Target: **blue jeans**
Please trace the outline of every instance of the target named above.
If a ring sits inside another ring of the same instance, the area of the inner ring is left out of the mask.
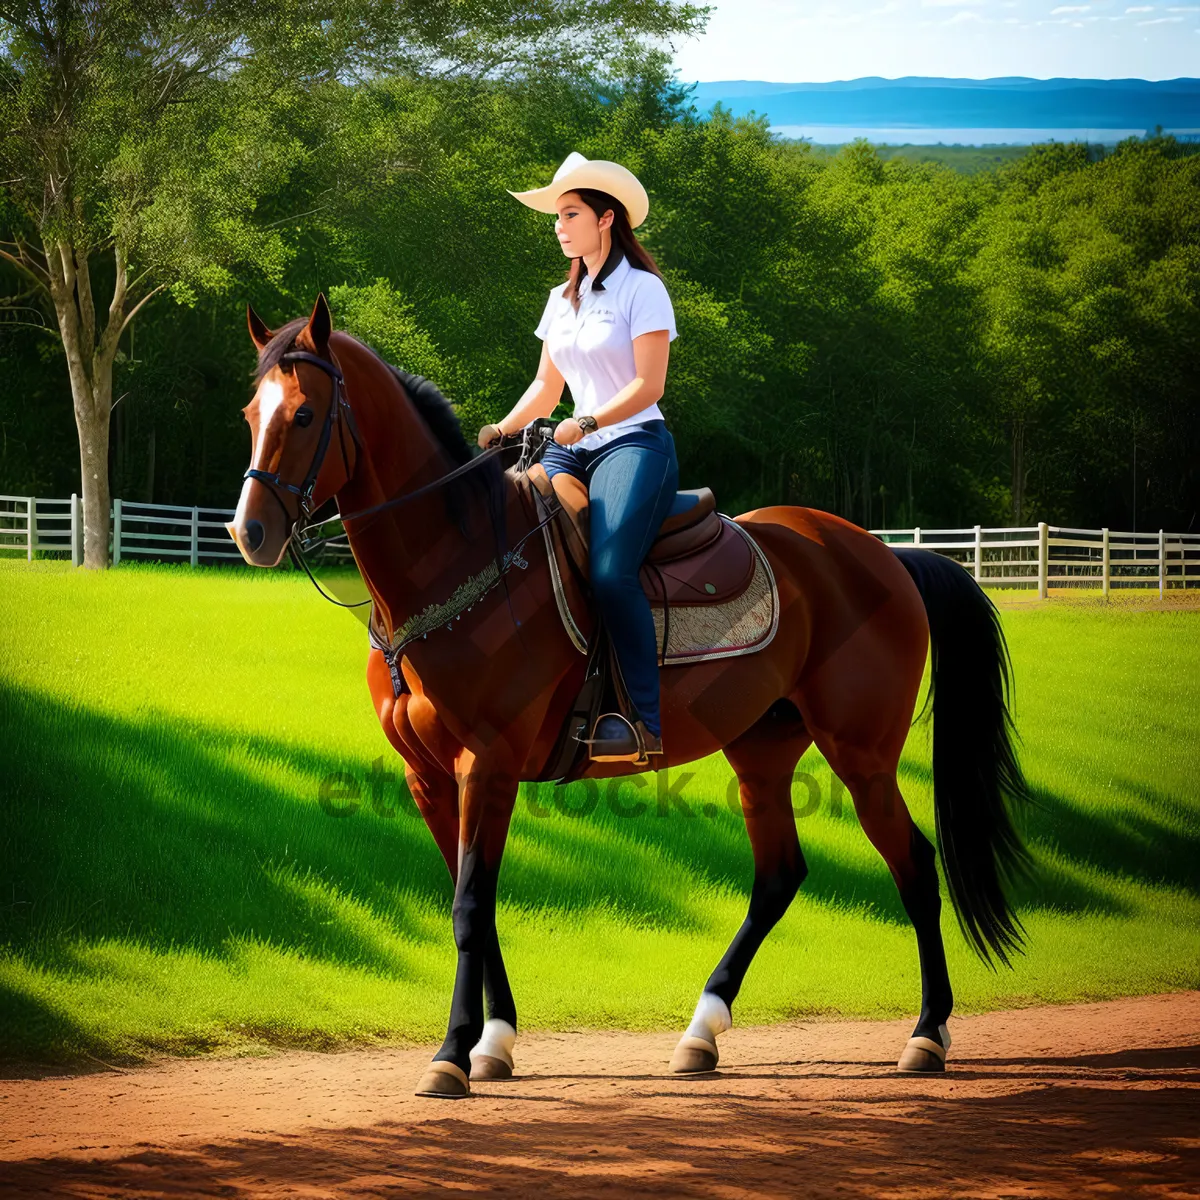
[[[661,738],[657,641],[650,605],[639,579],[639,570],[661,524],[673,505],[678,485],[678,469],[674,441],[663,420],[655,419],[630,429],[593,450],[551,442],[541,459],[549,477],[565,471],[587,485],[589,496],[590,577],[599,613],[609,632],[630,698],[648,731]]]

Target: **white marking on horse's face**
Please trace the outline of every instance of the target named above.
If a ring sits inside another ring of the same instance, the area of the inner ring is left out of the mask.
[[[257,469],[266,469],[261,460],[267,431],[275,414],[283,402],[284,397],[283,386],[279,381],[269,377],[264,379],[260,385],[257,395],[259,403],[258,422],[258,431],[253,466]]]
[[[260,383],[256,396],[258,404],[258,426],[251,463],[253,469],[266,470],[265,452],[267,432],[284,401],[284,388],[280,381],[269,376]],[[227,527],[241,549],[247,518],[247,510],[254,480],[245,478],[234,517]],[[244,548],[242,553],[257,565],[274,565],[262,559],[256,552],[252,560]],[[278,554],[282,558],[282,548]]]

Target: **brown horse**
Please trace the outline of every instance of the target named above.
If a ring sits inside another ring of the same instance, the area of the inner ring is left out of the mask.
[[[230,531],[249,564],[277,565],[300,519],[335,495],[355,557],[388,638],[440,604],[489,565],[500,583],[476,598],[470,610],[406,644],[394,677],[380,649],[370,651],[366,677],[383,730],[406,764],[406,782],[449,868],[454,885],[453,932],[459,955],[448,1032],[418,1092],[451,1098],[469,1094],[469,1079],[510,1075],[517,1017],[494,922],[497,878],[519,783],[540,775],[583,679],[584,665],[556,610],[544,543],[534,536],[518,473],[473,459],[448,402],[417,377],[404,376],[350,336],[334,331],[322,296],[311,314],[272,333],[249,311],[250,333],[259,351],[257,390],[246,410],[254,454]],[[963,932],[985,960],[1019,949],[1022,932],[1005,893],[1011,878],[1027,861],[1008,809],[1029,795],[1012,747],[1007,650],[995,608],[961,566],[925,550],[893,551],[865,531],[830,513],[776,505],[736,517],[769,559],[780,593],[776,636],[756,654],[661,668],[664,769],[722,751],[736,772],[755,868],[747,918],[707,983],[671,1064],[676,1072],[711,1070],[717,1063],[716,1036],[731,1025],[731,1007],[757,948],[787,908],[807,874],[790,800],[797,761],[814,742],[850,792],[862,827],[887,864],[915,930],[922,977],[920,1018],[898,1064],[902,1070],[944,1070],[952,996],[943,947],[935,850],[911,818],[895,778],[932,640],[933,770],[937,834],[950,895]],[[598,778],[640,772],[635,764],[590,762],[583,775]]]

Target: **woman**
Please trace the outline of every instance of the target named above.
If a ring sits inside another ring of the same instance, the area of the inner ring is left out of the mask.
[[[554,411],[567,384],[574,402],[574,416],[560,422],[542,461],[549,476],[566,471],[587,485],[589,496],[590,577],[600,614],[610,634],[625,685],[637,715],[633,726],[614,713],[599,719],[590,741],[593,760],[642,762],[662,753],[656,632],[649,604],[639,580],[639,568],[677,493],[678,471],[674,442],[657,402],[663,396],[670,341],[677,336],[672,305],[656,263],[632,232],[648,215],[649,199],[639,180],[621,165],[570,154],[547,187],[511,194],[536,211],[556,214],[555,231],[564,254],[571,260],[566,286],[553,287],[535,334],[544,341],[536,379],[501,422],[481,428],[478,442],[483,447]]]

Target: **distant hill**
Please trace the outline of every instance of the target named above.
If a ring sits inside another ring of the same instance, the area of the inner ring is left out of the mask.
[[[773,125],[858,125],[1057,128],[1062,127],[1200,129],[1200,79],[1184,78],[1166,81],[1002,78],[981,80],[917,77],[891,80],[871,77],[822,83],[777,83],[739,80],[698,83],[692,95],[698,108],[707,112],[718,101],[738,116],[754,112],[767,115]]]

